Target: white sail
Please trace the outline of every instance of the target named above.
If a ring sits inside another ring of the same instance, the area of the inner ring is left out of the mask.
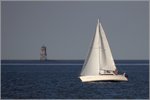
[[[101,24],[99,23],[99,19],[97,24],[96,31],[96,32],[92,41],[91,47],[89,52],[88,55],[87,59],[85,61],[81,72],[81,76],[90,75],[99,75],[101,69],[102,70],[110,70],[114,71],[116,69],[113,58],[111,52],[106,36]]]
[[[99,27],[97,23],[96,33],[94,35],[91,46],[90,50],[88,54],[88,56],[84,63],[81,73],[81,75],[84,75],[82,76],[87,75],[98,75],[99,73]]]
[[[111,51],[111,50],[108,43],[105,33],[101,24],[102,23],[99,23],[100,29],[100,42],[101,40],[100,45],[100,69],[109,70],[115,71],[116,69],[116,68],[113,57]]]

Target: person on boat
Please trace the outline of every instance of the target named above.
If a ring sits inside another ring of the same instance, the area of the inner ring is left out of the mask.
[[[123,75],[124,76],[127,74],[124,72]]]
[[[124,71],[123,76],[124,76],[128,78],[128,76]]]
[[[116,75],[118,74],[118,70],[116,68],[116,70],[112,72]]]

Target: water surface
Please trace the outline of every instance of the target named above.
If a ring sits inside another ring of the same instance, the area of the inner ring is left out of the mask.
[[[76,60],[70,61],[65,60],[37,61],[32,60],[24,61],[19,61],[15,60],[17,61],[2,61],[1,70],[1,98],[14,99],[20,98],[25,99],[80,99],[148,99],[149,97],[149,62],[146,60],[136,60],[132,61],[128,60],[121,60],[115,61],[116,65],[120,72],[125,72],[127,73],[129,77],[129,81],[127,82],[96,82],[82,83],[78,77],[83,64],[83,60]]]

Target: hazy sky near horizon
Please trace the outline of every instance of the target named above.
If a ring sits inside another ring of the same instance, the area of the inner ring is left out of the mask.
[[[39,1],[41,2],[35,1],[1,1],[1,36],[2,40],[1,47],[1,59],[40,59],[40,49],[42,45],[45,45],[47,48],[48,59],[84,59],[87,55],[90,45],[91,40],[96,28],[97,20],[99,18],[106,33],[107,38],[110,45],[111,49],[114,59],[149,59],[149,8],[148,1],[81,1],[72,2],[70,1]]]

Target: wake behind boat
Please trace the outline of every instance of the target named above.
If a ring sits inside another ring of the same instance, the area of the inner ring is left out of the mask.
[[[116,67],[114,61],[109,45],[104,31],[101,24],[98,18],[98,21],[96,29],[96,33],[94,35],[91,46],[90,50],[88,54],[88,56],[85,61],[79,78],[80,78],[82,82],[100,81],[128,81],[127,77],[126,77],[125,73],[119,75]]]

